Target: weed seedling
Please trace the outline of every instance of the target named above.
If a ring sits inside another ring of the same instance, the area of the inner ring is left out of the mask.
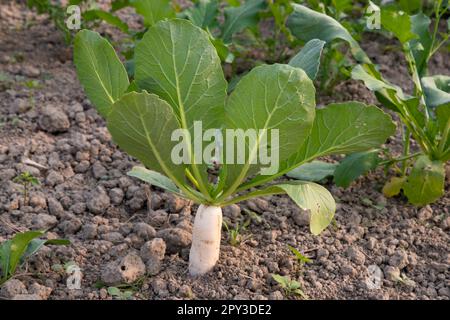
[[[290,279],[289,277],[275,274],[272,274],[273,279],[279,284],[287,296],[298,296],[304,299],[308,299],[308,297],[303,291],[301,288],[301,284],[298,281]]]
[[[29,203],[29,194],[31,186],[36,186],[40,184],[39,180],[35,177],[29,172],[24,172],[14,178],[13,182],[20,184],[23,186],[23,197],[24,203],[25,205]]]
[[[223,224],[226,230],[228,235],[228,239],[231,245],[235,247],[238,246],[248,240],[251,236],[252,235],[247,235],[245,237],[242,233],[247,230],[247,226],[248,227],[250,223],[250,219],[246,220],[242,224],[238,222],[234,228],[230,228],[226,222],[224,220]]]

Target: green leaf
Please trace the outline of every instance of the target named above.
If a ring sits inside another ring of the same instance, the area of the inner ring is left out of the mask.
[[[45,232],[39,231],[27,231],[29,232],[20,233],[16,234],[11,240],[10,248],[9,263],[9,269],[8,271],[10,275],[14,274],[17,267],[23,254],[25,253],[28,246],[32,240],[42,235]]]
[[[278,283],[280,284],[282,288],[287,288],[289,286],[289,282],[290,282],[288,278],[277,274],[272,274],[273,279]]]
[[[217,17],[219,13],[219,0],[199,0],[195,5],[185,10],[184,14],[193,24],[203,29],[210,28],[214,27],[217,23]]]
[[[161,20],[166,19],[175,18],[175,12],[171,4],[171,0],[131,0],[130,4],[134,7],[137,13],[143,16],[145,26],[152,26]]]
[[[315,89],[311,81],[303,70],[286,65],[276,64],[256,67],[240,80],[228,100],[226,108],[226,129],[259,129],[255,140],[251,145],[246,138],[245,160],[244,164],[227,165],[227,180],[235,186],[239,185],[247,175],[256,174],[263,166],[257,161],[258,151],[262,146],[269,145],[271,153],[278,154],[279,161],[284,161],[292,154],[298,150],[308,136],[313,123],[315,111]],[[279,138],[278,145],[271,145],[272,128],[278,130]],[[229,155],[231,150],[225,150],[225,154]],[[237,156],[237,150],[233,153]],[[263,129],[269,130],[264,133]]]
[[[140,93],[132,92],[125,95],[115,104],[107,120],[107,125],[114,141],[121,148],[128,153],[138,159],[147,167],[159,172],[164,173],[175,182],[180,184],[184,182],[184,175],[185,165],[181,164],[175,164],[171,159],[171,154],[172,150],[177,143],[176,141],[171,141],[171,136],[174,131],[179,128],[179,124],[169,104],[155,95],[144,92]]]
[[[381,9],[381,23],[384,28],[389,31],[393,33],[399,40],[403,45],[409,41],[418,37],[415,33],[412,32],[411,17],[407,14],[405,12],[386,9]]]
[[[448,161],[450,157],[450,103],[445,105],[441,105],[436,108],[436,113],[437,121],[440,133],[441,141],[440,145],[442,146],[442,156],[438,158],[443,161]]]
[[[362,103],[356,102],[330,104],[326,108],[317,110],[313,128],[306,142],[302,147],[299,152],[289,159],[291,163],[295,162],[300,163],[323,156],[333,154],[348,154],[354,152],[359,152],[369,150],[380,145],[385,142],[388,137],[395,133],[396,127],[390,116],[375,106],[367,106]]]
[[[25,251],[20,260],[22,264],[26,259],[27,259],[33,255],[43,247],[41,246],[48,245],[69,245],[71,241],[64,239],[51,239],[47,240],[39,239],[33,239],[28,245]]]
[[[181,194],[181,192],[175,184],[170,179],[163,175],[157,172],[147,169],[143,167],[139,167],[135,166],[132,170],[127,173],[127,175],[137,178],[150,184],[169,191],[176,194]]]
[[[401,9],[409,14],[411,14],[421,9],[422,5],[422,0],[399,0],[399,4]]]
[[[310,227],[311,232],[315,235],[319,234],[331,223],[336,209],[336,205],[334,199],[327,189],[313,182],[301,181],[291,181],[291,182],[269,186],[259,190],[253,191],[234,199],[226,204],[236,203],[240,201],[256,197],[268,195],[281,194],[285,193],[301,208],[305,210],[310,210],[311,214]]]
[[[426,63],[432,48],[432,38],[429,29],[431,21],[429,17],[422,13],[420,13],[411,17],[411,30],[419,37],[416,39],[411,39],[410,44],[419,75],[423,75],[425,72],[427,67]]]
[[[415,163],[411,172],[403,186],[404,192],[410,202],[415,205],[422,206],[433,202],[440,198],[444,193],[445,174],[444,163],[436,160],[430,160],[427,156],[423,155],[418,158]]]
[[[304,263],[311,263],[312,261],[313,260],[307,257],[301,253],[295,248],[289,245],[288,246],[289,250],[294,254],[299,262]]]
[[[76,35],[74,45],[74,61],[79,79],[85,90],[86,94],[102,116],[106,117],[110,111],[112,106],[122,95],[127,89],[129,85],[129,81],[126,71],[109,42],[101,37],[98,33],[87,30],[82,30]]]
[[[355,80],[359,80],[363,81],[365,85],[369,90],[374,91],[380,91],[384,89],[392,90],[396,93],[401,96],[403,95],[400,88],[396,86],[390,84],[382,79],[378,79],[374,76],[370,74],[366,71],[362,65],[356,65],[352,70],[352,78]]]
[[[244,4],[238,7],[228,7],[224,9],[225,21],[222,27],[222,32],[221,37],[225,43],[231,42],[232,36],[236,33],[241,31],[246,28],[254,26],[258,23],[259,19],[259,14],[266,6],[265,0],[247,0]]]
[[[320,64],[320,60],[322,52],[325,42],[321,40],[317,39],[313,39],[308,41],[298,54],[293,57],[289,63],[289,65],[299,68],[303,69],[312,81],[316,78],[319,68]]]
[[[334,154],[348,154],[354,152],[359,152],[369,150],[378,147],[390,136],[395,133],[395,125],[390,116],[375,106],[367,106],[362,103],[354,102],[331,104],[324,108],[316,110],[316,116],[313,127],[309,136],[298,152],[289,157],[289,159],[280,163],[280,172],[277,176],[284,174],[304,163],[311,161],[319,157]],[[262,176],[258,176],[241,187],[240,190],[254,186],[270,180],[269,178]]]
[[[391,197],[395,196],[399,194],[406,180],[406,177],[393,177],[388,181],[387,181],[383,187],[382,191],[385,196],[387,197]]]
[[[300,180],[318,182],[322,181],[327,178],[333,176],[335,170],[338,164],[334,163],[329,163],[321,161],[312,161],[312,162],[304,164],[298,167],[287,173],[287,176],[293,178]]]
[[[221,62],[214,47],[210,42],[208,33],[185,20],[175,19],[168,21],[161,21],[149,29],[140,42],[136,45],[135,59],[136,65],[135,78],[139,87],[152,93],[156,94],[168,102],[172,107],[182,127],[192,130],[194,121],[202,119],[203,129],[214,128],[220,128],[223,123],[223,115],[227,84],[222,71]]]
[[[311,234],[318,235],[332,222],[336,208],[335,202],[329,191],[325,188],[312,182],[299,182],[296,184],[279,184],[278,187],[284,190],[299,207],[305,210],[310,210],[311,214],[310,227]]]
[[[108,289],[107,290],[109,295],[117,297],[121,297],[122,293],[120,289],[116,287],[108,287]]]
[[[378,156],[378,150],[372,150],[370,151],[355,153],[351,154],[344,158],[337,167],[334,173],[334,181],[337,186],[343,187],[347,187],[355,180],[360,176],[363,175],[377,167],[381,159]]]
[[[423,77],[421,80],[422,85],[426,99],[426,103],[428,107],[435,107],[446,104],[450,102],[450,76],[440,75],[435,75],[437,76]]]
[[[92,9],[94,10],[90,10],[83,12],[82,18],[86,20],[87,21],[92,21],[98,19],[100,19],[106,22],[111,25],[116,27],[125,33],[128,33],[128,25],[124,22],[118,17],[106,11],[101,10],[97,9]]]
[[[8,279],[9,275],[9,265],[11,249],[11,240],[7,240],[0,244],[0,266],[1,270],[0,277],[0,285],[2,285]]]
[[[130,5],[130,1],[128,0],[115,0],[111,2],[111,11],[115,12]],[[82,1],[84,0],[80,0]]]
[[[325,14],[320,13],[298,4],[292,3],[294,11],[289,17],[287,21],[287,26],[295,37],[304,41],[309,41],[313,39],[319,39],[331,44],[332,40],[340,39],[346,41],[350,47],[353,55],[358,62],[371,63],[370,60],[353,37],[350,34],[339,22]]]

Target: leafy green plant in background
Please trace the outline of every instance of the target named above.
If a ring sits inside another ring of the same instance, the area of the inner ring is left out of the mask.
[[[256,67],[240,80],[228,98],[227,85],[221,67],[220,60],[207,32],[185,20],[175,19],[156,23],[150,28],[136,47],[135,59],[136,67],[134,88],[130,90],[126,71],[110,44],[97,33],[86,30],[80,31],[75,39],[74,58],[79,78],[89,98],[106,119],[108,128],[114,140],[122,149],[138,159],[148,168],[136,167],[128,174],[200,204],[194,224],[190,263],[191,274],[202,274],[212,269],[218,259],[222,216],[221,207],[255,197],[274,194],[288,194],[301,208],[311,210],[310,230],[317,235],[329,225],[335,212],[335,203],[330,193],[323,187],[312,182],[298,181],[262,186],[302,164],[324,155],[362,151],[378,146],[395,131],[395,126],[389,116],[377,108],[356,102],[336,104],[315,110],[315,91],[312,81],[299,65],[274,64]],[[194,121],[202,121],[203,131],[210,128],[227,129],[279,129],[279,171],[272,175],[260,174],[261,164],[254,164],[257,154],[255,150],[263,144],[260,130],[254,146],[247,146],[244,164],[221,164],[214,184],[208,178],[208,166],[211,162],[197,164],[193,157],[194,146],[188,134],[186,140],[188,164],[174,164],[171,159],[171,152],[178,142],[170,139],[174,130],[182,128],[194,135]]]
[[[37,186],[40,184],[39,180],[35,177],[29,172],[24,172],[14,178],[13,182],[20,184],[23,188],[22,193],[23,191],[23,202],[26,206],[29,202],[29,198],[30,188],[33,186]]]
[[[448,40],[448,31],[439,37],[438,28],[440,18],[447,12],[448,4],[441,1],[435,1],[435,20],[433,24],[429,18],[422,13],[410,16],[403,12],[381,8],[381,25],[385,30],[390,32],[400,41],[415,88],[412,96],[408,96],[397,86],[384,79],[367,55],[361,48],[358,43],[342,25],[333,18],[300,5],[294,5],[294,11],[288,20],[288,26],[294,35],[305,41],[317,38],[327,42],[341,39],[349,45],[353,56],[358,63],[352,70],[351,75],[353,79],[363,81],[366,86],[375,93],[378,100],[386,107],[398,113],[403,125],[404,152],[400,158],[390,158],[385,161],[378,160],[375,153],[371,151],[348,157],[340,166],[347,167],[335,170],[342,175],[338,180],[343,187],[356,177],[381,164],[388,165],[396,169],[396,163],[401,163],[401,167],[398,171],[399,176],[388,182],[384,189],[386,195],[391,196],[398,194],[402,188],[410,203],[417,205],[424,205],[435,201],[444,194],[445,171],[444,163],[450,159],[450,78],[446,76],[429,76],[427,65],[431,57]],[[421,148],[421,153],[411,153],[410,148],[410,140],[411,136]],[[433,32],[429,32],[431,24]],[[358,167],[352,165],[358,162]]]
[[[25,262],[29,258],[42,248],[43,245],[70,245],[70,240],[59,239],[43,240],[38,238],[45,234],[43,231],[26,231],[28,232],[17,233],[11,240],[7,240],[0,244],[0,286],[4,284],[8,280],[16,273],[17,268]]]

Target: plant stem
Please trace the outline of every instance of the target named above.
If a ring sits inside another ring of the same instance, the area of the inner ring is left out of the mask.
[[[418,152],[410,155],[399,157],[400,158],[390,159],[386,160],[379,163],[381,165],[391,164],[395,162],[399,162],[411,159],[423,154],[422,152]]]
[[[408,155],[410,151],[410,132],[408,128],[404,128],[403,133],[404,146],[403,147],[403,155],[404,157]],[[407,159],[403,159],[402,162],[402,168],[401,170],[402,176],[403,178],[406,174],[407,168]]]

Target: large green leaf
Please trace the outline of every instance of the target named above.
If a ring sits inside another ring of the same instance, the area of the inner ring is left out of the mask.
[[[304,41],[309,41],[313,39],[319,39],[329,43],[337,39],[345,40],[349,45],[354,56],[360,63],[370,63],[370,60],[361,48],[357,42],[343,26],[339,22],[325,14],[320,13],[301,5],[293,3],[292,4],[294,11],[289,17],[286,24],[294,36]]]
[[[450,103],[450,76],[440,75],[435,75],[437,76],[423,77],[421,81],[425,96],[427,105],[429,107],[436,107],[445,104]]]
[[[149,170],[143,167],[139,167],[135,166],[132,170],[127,173],[127,175],[137,178],[150,184],[169,191],[176,194],[181,194],[181,192],[175,184],[168,178],[160,173],[155,171]]]
[[[101,19],[109,24],[114,26],[121,30],[123,32],[127,33],[129,28],[127,24],[124,22],[118,17],[106,11],[97,9],[93,9],[83,12],[82,18],[86,21],[93,21],[97,19]]]
[[[331,104],[325,108],[316,110],[316,116],[312,130],[308,138],[299,151],[280,164],[280,171],[277,176],[284,174],[298,166],[319,157],[334,154],[345,154],[364,151],[380,146],[390,136],[395,132],[395,125],[390,116],[375,106],[367,106],[362,103],[354,102]],[[240,190],[253,186],[258,185],[269,180],[267,177],[259,176],[243,185]]]
[[[226,108],[226,128],[231,129],[241,129],[245,131],[249,129],[265,129],[269,132],[259,131],[256,138],[256,143],[251,144],[246,140],[245,164],[236,164],[227,166],[228,181],[236,186],[248,175],[256,174],[263,166],[258,160],[258,151],[264,144],[264,134],[267,138],[265,142],[270,143],[271,139],[272,129],[277,129],[279,136],[278,145],[270,145],[270,154],[278,154],[279,160],[284,161],[292,154],[296,152],[304,142],[308,135],[313,123],[315,111],[315,90],[312,82],[303,70],[286,65],[276,64],[256,67],[241,79],[230,96]],[[225,151],[229,155],[229,150]]]
[[[445,105],[441,105],[436,108],[436,114],[438,126],[440,133],[441,139],[441,149],[442,155],[439,159],[443,161],[448,161],[450,157],[450,104]]]
[[[163,173],[179,184],[184,183],[184,177],[185,165],[181,164],[175,164],[171,159],[171,153],[173,149],[178,142],[171,140],[172,133],[180,127],[179,123],[168,103],[157,96],[146,92],[139,93],[131,92],[123,96],[114,106],[107,120],[107,125],[114,141],[122,149],[134,157],[138,159],[147,167],[159,172]]]
[[[299,68],[303,69],[309,77],[309,78],[313,80],[316,78],[319,68],[320,64],[320,60],[322,52],[325,42],[321,40],[317,39],[313,39],[308,41],[298,54],[296,55],[290,60],[289,65]]]
[[[156,94],[168,102],[172,107],[183,128],[192,129],[195,120],[202,120],[203,129],[212,128],[220,128],[223,123],[223,115],[227,84],[222,71],[220,60],[214,47],[211,43],[207,33],[186,20],[175,19],[168,21],[161,21],[149,29],[141,41],[137,44],[135,53],[136,71],[136,81],[140,88]]]
[[[219,12],[219,0],[199,0],[195,5],[185,10],[184,15],[195,25],[203,29],[207,28],[211,28],[218,24],[216,20]]]
[[[8,269],[9,274],[14,274],[15,271],[19,263],[22,256],[25,252],[30,242],[34,239],[44,234],[42,231],[27,231],[29,232],[20,233],[16,234],[11,240],[10,248],[9,261],[9,271]]]
[[[411,17],[403,11],[399,11],[386,9],[381,9],[381,23],[383,27],[394,34],[400,41],[400,42],[404,44],[409,41],[418,37],[416,34],[412,32]]]
[[[171,4],[171,0],[131,0],[130,4],[134,7],[137,13],[143,16],[145,26],[152,26],[161,20],[175,17],[175,12]]]
[[[76,35],[74,43],[74,61],[79,79],[85,90],[88,97],[102,116],[106,117],[110,111],[112,106],[122,95],[127,89],[129,85],[128,77],[125,68],[117,56],[113,48],[107,40],[102,38],[98,33],[87,30],[82,30]]]
[[[259,19],[259,14],[266,6],[266,0],[247,0],[244,4],[238,7],[228,7],[224,10],[225,20],[224,24],[222,26],[222,32],[221,37],[225,43],[231,42],[233,34],[234,34],[248,27],[254,26],[258,23]]]
[[[424,155],[417,159],[411,172],[403,186],[404,193],[412,204],[419,206],[425,205],[433,202],[440,198],[444,193],[445,174],[444,163],[440,161],[433,161]]]
[[[375,106],[368,106],[362,103],[356,102],[331,104],[324,108],[317,110],[313,128],[306,142],[298,153],[289,159],[291,163],[300,163],[322,156],[333,154],[346,154],[368,150],[379,146],[386,141],[388,137],[395,133],[396,127],[390,116]]]
[[[412,32],[418,35],[418,38],[410,41],[410,45],[418,71],[419,75],[424,75],[427,68],[427,59],[430,53],[432,45],[432,38],[429,29],[431,21],[429,17],[422,13],[411,16],[411,22]]]
[[[355,153],[349,155],[343,159],[336,169],[334,173],[334,181],[337,186],[344,187],[348,187],[350,184],[352,182],[360,176],[365,174],[372,169],[376,168],[380,161],[378,154],[379,150],[370,150],[370,151]]]
[[[317,182],[323,181],[325,179],[334,175],[335,170],[338,165],[337,163],[329,163],[321,161],[311,161],[313,162],[306,163],[292,170],[286,174],[288,177],[300,180],[310,181]]]

